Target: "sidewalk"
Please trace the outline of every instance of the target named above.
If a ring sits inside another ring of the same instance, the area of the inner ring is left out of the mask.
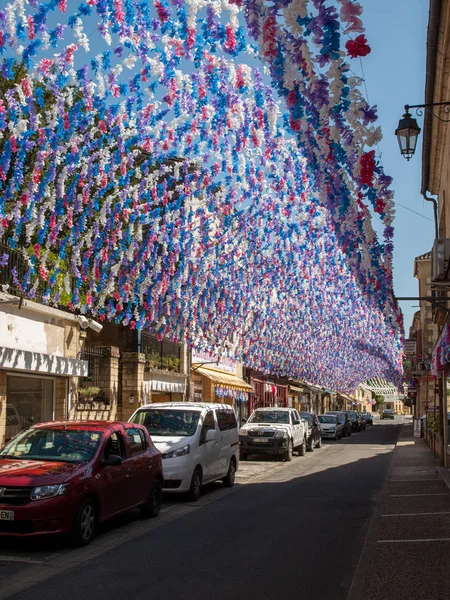
[[[449,600],[450,594],[450,490],[439,470],[439,463],[423,440],[413,437],[413,426],[405,423],[402,427],[384,488],[376,510],[352,585],[348,600]]]

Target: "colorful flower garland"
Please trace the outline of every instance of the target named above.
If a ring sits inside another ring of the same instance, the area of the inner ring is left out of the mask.
[[[19,248],[28,266],[24,279],[16,282],[31,299],[45,281],[44,301],[138,328],[223,352],[226,345],[234,356],[265,372],[296,377],[351,393],[360,382],[377,375],[401,385],[402,319],[392,292],[393,201],[390,182],[368,148],[380,139],[380,129],[372,126],[377,114],[359,92],[359,80],[351,74],[341,44],[340,29],[360,35],[345,44],[349,57],[364,56],[369,51],[360,19],[360,4],[341,0],[340,15],[332,3],[321,0],[211,2],[200,0],[145,3],[137,0],[86,0],[68,14],[67,1],[14,0],[0,11],[0,83],[5,91],[0,103],[0,237],[6,234],[10,248]],[[370,206],[385,224],[383,244],[378,241],[371,224]],[[258,55],[268,66],[268,75],[260,71]],[[271,83],[281,98],[274,98]]]

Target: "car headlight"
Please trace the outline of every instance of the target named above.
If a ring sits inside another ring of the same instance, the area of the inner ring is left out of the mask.
[[[179,448],[165,454],[163,454],[162,458],[165,459],[176,457],[179,457],[187,455],[190,453],[190,445],[188,444],[180,448]]]
[[[239,431],[239,435],[242,436],[248,436],[248,430],[244,429],[242,429]]]
[[[277,432],[276,430],[274,437],[279,438],[284,438],[288,437],[288,435],[287,431],[278,430]]]
[[[64,484],[60,484],[40,486],[34,487],[31,492],[31,500],[38,500],[50,498],[63,495],[66,491],[69,485],[68,483]]]

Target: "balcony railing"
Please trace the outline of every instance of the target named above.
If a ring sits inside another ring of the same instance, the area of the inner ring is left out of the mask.
[[[141,347],[140,351],[145,354],[148,368],[173,372],[178,373],[182,373],[181,354],[181,347],[177,344],[166,341],[160,341],[156,338],[146,333],[142,333],[141,342]]]

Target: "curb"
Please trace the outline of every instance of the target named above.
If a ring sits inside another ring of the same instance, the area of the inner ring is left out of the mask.
[[[437,469],[442,478],[449,489],[450,491],[450,473],[448,469],[441,466],[438,466]]]

